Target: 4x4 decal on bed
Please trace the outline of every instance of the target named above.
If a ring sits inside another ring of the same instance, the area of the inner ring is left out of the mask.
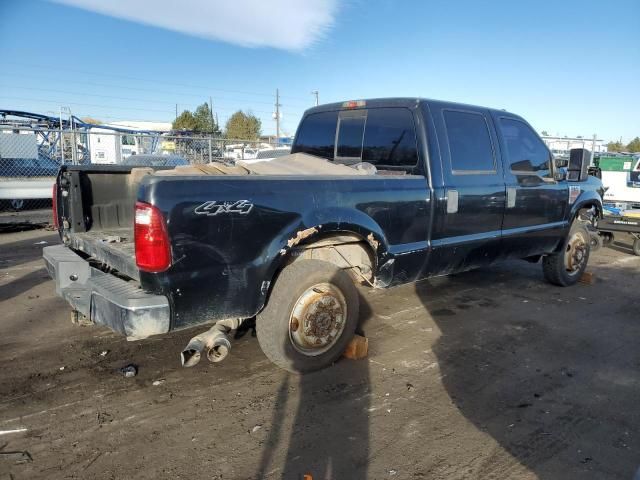
[[[252,209],[254,205],[247,200],[239,200],[234,202],[224,201],[208,201],[195,208],[194,213],[200,215],[215,216],[221,214],[237,213],[243,215],[248,214]]]

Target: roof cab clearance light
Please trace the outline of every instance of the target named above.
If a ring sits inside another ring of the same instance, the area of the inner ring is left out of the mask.
[[[52,195],[52,207],[53,223],[57,231],[59,229],[58,212],[57,196],[58,194],[57,184],[55,183],[53,184]]]
[[[139,269],[148,272],[158,272],[165,271],[171,264],[171,255],[169,239],[166,224],[163,216],[160,210],[156,207],[146,203],[141,202],[137,202],[135,208],[135,224],[134,231],[136,262]]]
[[[366,106],[366,102],[363,100],[353,100],[351,101],[343,102],[342,107],[346,109],[352,109]]]

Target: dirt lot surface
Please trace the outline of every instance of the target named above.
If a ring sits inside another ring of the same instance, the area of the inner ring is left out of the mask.
[[[342,360],[325,371],[303,377],[290,375],[269,364],[250,333],[236,340],[228,360],[216,366],[205,361],[193,369],[181,369],[178,351],[202,328],[139,342],[128,342],[103,328],[72,326],[66,303],[57,297],[40,259],[41,242],[56,243],[53,233],[41,230],[0,235],[0,479],[68,478],[125,479],[256,479],[260,478],[319,479],[631,479],[640,465],[640,347],[639,257],[630,256],[628,239],[593,256],[590,264],[596,283],[563,289],[544,284],[540,266],[516,262],[385,291],[363,291],[362,327],[371,344],[368,360]],[[118,369],[131,362],[139,366],[138,376],[124,379]]]

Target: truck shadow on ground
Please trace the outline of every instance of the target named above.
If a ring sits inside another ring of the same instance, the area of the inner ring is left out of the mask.
[[[0,288],[0,302],[6,301],[12,298],[17,297],[37,286],[49,280],[50,278],[45,268],[43,267],[16,278]],[[29,299],[33,299],[30,296]]]
[[[601,300],[625,294],[605,285],[562,288],[545,284],[538,266],[521,262],[469,272],[445,279],[428,280],[416,284],[416,293],[442,334],[431,349],[437,358],[443,386],[457,409],[480,431],[489,435],[499,446],[489,446],[472,463],[469,478],[529,478],[532,472],[541,479],[590,478],[631,478],[637,467],[638,436],[640,427],[637,415],[629,415],[640,390],[636,377],[640,358],[634,345],[640,331],[633,309],[639,307],[636,298],[625,309]],[[622,271],[599,267],[598,275],[620,277]],[[439,296],[452,299],[444,305],[437,303]]]
[[[368,360],[341,360],[338,364],[323,370],[301,376],[290,374],[285,377],[277,390],[270,431],[262,452],[259,466],[254,478],[277,478],[301,480],[348,479],[352,480],[367,479],[369,451],[369,429],[370,383]],[[360,330],[372,315],[371,308],[360,294]],[[285,450],[280,449],[278,445],[285,445]],[[292,424],[287,423],[293,418]]]

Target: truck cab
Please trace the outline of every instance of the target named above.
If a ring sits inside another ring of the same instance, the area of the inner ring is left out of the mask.
[[[444,274],[484,265],[505,258],[523,258],[554,250],[562,237],[566,235],[573,206],[569,201],[569,183],[553,160],[553,155],[535,131],[522,117],[505,111],[441,101],[402,99],[382,99],[327,105],[308,111],[303,118],[294,141],[292,152],[304,152],[337,162],[351,164],[362,162],[370,163],[383,172],[410,175],[424,175],[428,196],[425,200],[422,227],[426,229],[419,234],[420,241],[415,244],[428,253],[429,259],[416,276]],[[588,196],[598,204],[598,195],[593,192]]]

